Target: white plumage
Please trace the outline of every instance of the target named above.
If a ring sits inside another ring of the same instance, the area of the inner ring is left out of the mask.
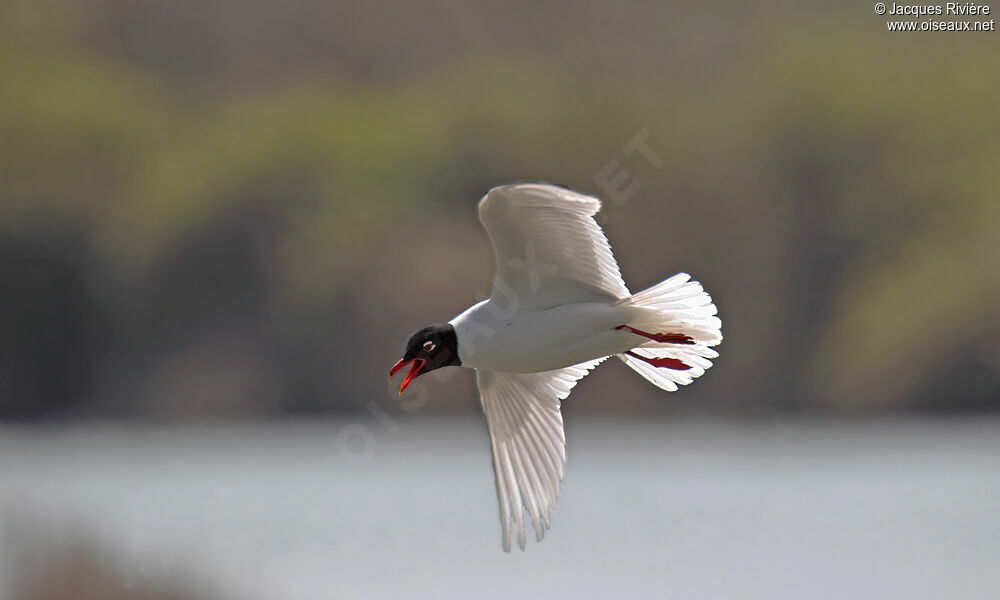
[[[587,363],[541,373],[498,373],[479,369],[475,372],[491,443],[504,548],[509,551],[511,544],[511,528],[516,526],[519,547],[525,547],[525,527],[522,510],[527,510],[539,542],[550,524],[551,512],[556,506],[565,460],[565,440],[559,402],[568,396],[575,383],[604,359],[598,359]]]
[[[518,295],[523,309],[542,309],[561,304],[621,299],[630,296],[605,236],[593,217],[601,208],[600,200],[555,186],[542,184],[519,184],[493,188],[479,203],[479,216],[491,239],[497,259],[497,277]]]
[[[602,207],[598,199],[548,184],[514,184],[491,189],[479,204],[479,216],[493,244],[498,263],[492,297],[473,306],[444,325],[431,326],[412,335],[406,356],[389,373],[414,362],[403,387],[429,363],[432,369],[453,364],[473,368],[490,437],[504,551],[509,551],[514,533],[522,550],[528,521],[541,541],[556,505],[566,457],[560,403],[583,376],[612,354],[658,387],[671,392],[703,374],[717,354],[711,347],[721,342],[721,325],[714,303],[699,283],[682,273],[632,296],[628,291],[604,233],[592,216]],[[455,357],[441,356],[440,347],[453,332]]]

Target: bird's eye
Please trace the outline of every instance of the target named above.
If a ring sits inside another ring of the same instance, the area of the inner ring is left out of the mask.
[[[424,351],[429,352],[433,351],[436,347],[433,341],[427,340],[429,341],[425,341],[422,347]]]

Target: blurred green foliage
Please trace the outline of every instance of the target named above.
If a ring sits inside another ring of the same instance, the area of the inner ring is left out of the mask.
[[[683,269],[702,280],[718,301],[727,338],[717,367],[699,385],[667,399],[620,371],[608,376],[586,407],[626,411],[693,404],[749,410],[821,407],[857,411],[909,408],[1000,408],[1000,207],[996,193],[1000,153],[1000,61],[995,34],[890,34],[876,17],[855,6],[795,5],[768,8],[645,3],[472,7],[457,3],[348,5],[306,2],[11,2],[0,9],[0,256],[5,315],[25,325],[0,338],[0,402],[7,416],[120,413],[194,414],[351,409],[383,396],[382,377],[411,328],[449,318],[487,290],[492,260],[475,218],[475,200],[491,186],[511,180],[548,180],[603,196],[593,177],[613,158],[643,187],[623,207],[607,201],[603,218],[629,285],[636,290]],[[660,171],[620,150],[642,128],[666,166]],[[466,386],[436,386],[434,407],[472,406]],[[604,396],[622,388],[629,399],[608,407]],[[77,372],[72,385],[54,386],[51,379]]]

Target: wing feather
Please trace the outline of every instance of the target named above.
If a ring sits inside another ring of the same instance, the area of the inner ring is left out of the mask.
[[[524,512],[528,513],[537,540],[541,540],[551,521],[551,513],[556,507],[565,459],[565,439],[559,402],[568,396],[577,381],[603,360],[604,358],[561,369],[538,373],[499,373],[477,369],[476,378],[491,443],[504,551],[510,551],[512,534],[516,531],[519,548],[524,549],[526,540]]]
[[[629,294],[606,237],[593,217],[602,208],[599,199],[549,184],[512,184],[491,189],[479,204],[480,219],[489,234],[497,258],[497,278],[506,285],[495,284],[493,295],[506,297],[512,290],[523,309],[542,309],[571,302],[612,301],[627,298]]]

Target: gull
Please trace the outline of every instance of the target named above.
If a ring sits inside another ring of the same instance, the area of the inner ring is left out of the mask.
[[[403,357],[389,370],[389,378],[406,366],[410,366],[399,388],[400,395],[416,377],[446,366],[473,368],[490,440],[504,551],[509,552],[515,532],[519,548],[525,549],[527,520],[540,542],[550,524],[559,493],[567,455],[560,405],[580,379],[608,357],[616,357],[657,387],[670,392],[704,374],[718,354],[712,347],[722,342],[721,325],[714,302],[699,283],[682,272],[634,295],[628,291],[604,233],[593,217],[602,208],[599,199],[548,183],[518,183],[493,188],[479,201],[479,217],[490,238],[496,257],[496,276],[491,297],[470,307],[447,323],[430,324],[409,336]]]

